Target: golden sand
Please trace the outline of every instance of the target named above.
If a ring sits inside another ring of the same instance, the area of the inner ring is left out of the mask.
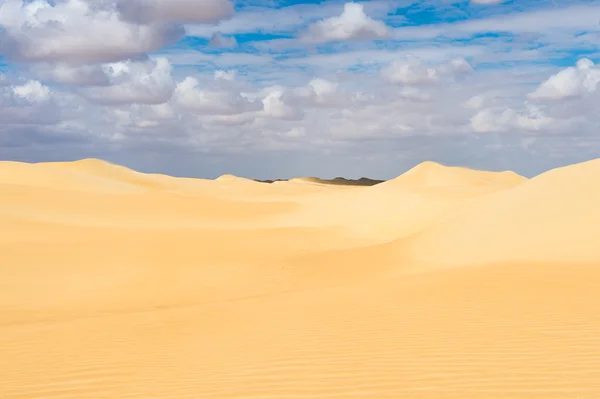
[[[313,179],[265,184],[227,174],[216,180],[184,179],[140,173],[98,160],[37,164],[0,162],[0,399],[201,399],[392,398],[407,399],[530,398],[600,399],[600,160],[553,170],[530,180],[510,172],[494,173],[423,163],[396,179],[373,186],[324,185]]]

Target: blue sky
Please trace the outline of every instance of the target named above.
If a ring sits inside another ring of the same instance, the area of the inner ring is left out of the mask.
[[[463,0],[326,1],[128,0],[127,5],[145,4],[146,14],[126,14],[116,0],[106,1],[93,9],[89,0],[63,0],[59,2],[6,0],[0,8],[0,158],[36,161],[99,157],[138,169],[190,176],[215,177],[225,172],[269,179],[299,175],[392,177],[424,160],[489,169],[512,169],[530,176],[556,166],[600,156],[600,144],[597,135],[600,73],[600,1],[583,0],[523,1]]]

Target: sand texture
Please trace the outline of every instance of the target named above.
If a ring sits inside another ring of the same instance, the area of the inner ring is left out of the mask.
[[[600,160],[555,169],[529,180],[511,172],[491,173],[425,162],[395,179],[378,184],[335,184],[317,179],[295,179],[268,184],[229,175],[213,180],[187,179],[140,173],[95,159],[66,163],[31,164],[0,162],[0,399],[300,399],[304,398],[495,399],[600,399]]]

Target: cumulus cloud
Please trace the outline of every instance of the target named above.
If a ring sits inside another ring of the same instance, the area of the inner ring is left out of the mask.
[[[59,2],[51,2],[47,0],[39,0],[32,2],[24,0],[6,0],[0,6],[0,51],[10,58],[22,61],[67,63],[72,64],[114,62],[158,50],[184,36],[185,30],[177,21],[187,21],[214,22],[231,14],[231,5],[225,0],[137,0],[117,1],[66,0]]]
[[[234,36],[227,37],[229,36],[225,36],[220,32],[216,32],[212,34],[212,35],[209,41],[209,46],[217,48],[232,48],[237,46],[238,44]]]
[[[304,160],[321,151],[333,153],[362,167],[366,164],[351,156],[385,158],[396,175],[403,161],[417,154],[439,160],[448,154],[456,159],[486,157],[492,153],[477,151],[484,145],[507,146],[511,136],[518,147],[522,141],[526,150],[539,148],[551,132],[559,133],[592,137],[600,120],[595,116],[598,102],[589,100],[597,90],[596,66],[587,60],[552,78],[547,65],[525,64],[546,54],[544,49],[504,53],[509,44],[481,37],[456,44],[450,38],[493,29],[532,30],[531,26],[577,26],[580,19],[564,18],[560,11],[543,18],[524,12],[431,26],[391,29],[378,20],[389,11],[391,2],[348,3],[340,16],[340,2],[330,2],[318,7],[309,4],[275,9],[253,5],[243,6],[242,16],[215,26],[203,23],[195,25],[214,47],[235,46],[232,34],[243,32],[286,33],[309,26],[302,38],[317,43],[340,41],[311,52],[298,40],[264,40],[229,51],[204,53],[194,48],[168,48],[149,59],[143,55],[183,33],[178,22],[226,17],[228,11],[210,0],[161,2],[178,10],[161,9],[156,0],[40,0],[32,1],[0,0],[0,40],[3,53],[16,59],[35,62],[27,68],[5,67],[7,76],[0,74],[0,131],[26,131],[31,124],[58,134],[28,138],[45,149],[64,148],[49,141],[69,134],[109,145],[90,146],[108,152],[116,148],[128,148],[127,158],[137,150],[166,153],[186,163],[185,151],[232,152],[251,157],[252,151],[299,151]],[[349,41],[388,38],[393,29],[394,40],[382,44]],[[207,168],[191,169],[181,166],[178,173],[204,174]],[[522,61],[509,69],[494,63],[508,60]],[[526,104],[531,82],[542,82]],[[422,39],[436,36],[450,36],[441,43]],[[469,62],[488,64],[475,71]],[[536,142],[525,141],[521,135],[538,137]],[[588,18],[588,9],[578,12],[578,17]],[[83,153],[72,151],[67,157],[81,157]],[[440,147],[439,142],[452,142],[452,147]],[[374,169],[387,167],[382,163],[373,163]],[[173,70],[163,56],[179,67]],[[8,77],[19,74],[18,84]]]
[[[460,76],[469,74],[474,71],[471,65],[468,61],[463,58],[454,58],[448,63],[439,67],[439,71],[443,74],[455,76]]]
[[[314,97],[316,104],[323,104],[336,103],[336,94],[339,93],[338,88],[340,84],[323,79],[314,79],[309,82],[308,86],[311,88],[311,93]]]
[[[404,61],[395,61],[386,68],[382,69],[381,73],[384,78],[393,83],[409,85],[413,85],[426,84],[435,82],[439,79],[437,70],[435,68],[427,67],[422,60],[411,58]]]
[[[318,42],[352,40],[363,40],[384,39],[390,37],[391,33],[389,29],[384,22],[375,20],[369,17],[365,12],[363,4],[349,2],[344,5],[344,9],[341,15],[321,20],[309,26],[307,31],[302,36],[303,40]]]
[[[41,103],[47,101],[50,97],[50,89],[42,84],[38,81],[34,81],[32,80],[23,85],[17,86],[12,86],[13,93],[17,96],[25,99],[31,103]]]
[[[105,86],[87,87],[80,90],[80,94],[84,96],[90,102],[107,105],[129,104],[133,103],[146,104],[158,104],[166,102],[171,98],[175,85],[171,74],[172,68],[167,58],[160,58],[144,61],[128,61],[102,65],[103,72],[109,78],[109,84]]]
[[[295,127],[288,131],[284,133],[284,136],[292,138],[303,137],[307,135],[306,130],[303,126],[298,126],[300,127]]]
[[[306,107],[332,108],[345,107],[357,102],[361,101],[360,93],[352,93],[340,87],[340,83],[320,78],[316,78],[309,81],[307,85],[290,90],[287,96],[288,102],[295,106]]]
[[[154,105],[134,104],[124,107],[113,107],[106,110],[109,116],[113,119],[118,128],[125,129],[130,127],[135,128],[151,128],[161,126],[165,126],[170,123],[177,121],[177,111],[168,103]]]
[[[464,103],[464,107],[471,109],[481,109],[483,108],[485,103],[486,103],[486,98],[480,95],[475,95],[470,98]]]
[[[582,96],[595,92],[600,81],[600,67],[594,65],[592,61],[588,59],[582,59],[577,62],[575,67],[569,67],[552,76],[541,84],[536,90],[528,96],[533,99],[554,100],[560,100]]]
[[[382,77],[388,81],[393,83],[405,85],[424,85],[438,82],[441,78],[447,76],[454,77],[464,75],[474,71],[469,63],[462,58],[453,59],[448,63],[436,66],[429,66],[421,59],[414,57],[408,57],[407,59],[395,61],[386,67],[382,68],[381,73]]]
[[[117,8],[123,16],[130,20],[145,23],[161,21],[178,22],[188,22],[209,23],[228,18],[232,16],[234,11],[233,4],[228,0],[119,0],[117,3]]]
[[[174,95],[174,101],[181,106],[192,112],[200,114],[231,115],[262,110],[262,104],[235,91],[223,89],[219,90],[203,90],[199,85],[199,81],[193,77],[188,77],[181,82],[177,84]]]
[[[471,124],[474,131],[480,133],[502,132],[513,131],[539,131],[552,126],[556,122],[554,118],[547,116],[540,108],[527,103],[525,109],[521,111],[508,107],[503,107],[487,108],[480,111],[471,119]]]
[[[223,70],[217,70],[214,75],[214,79],[217,80],[227,81],[228,82],[232,82],[236,80],[236,76],[237,74],[235,70],[231,70],[227,71]]]
[[[265,91],[266,93],[262,99],[265,115],[274,118],[292,120],[299,120],[303,118],[304,112],[299,108],[292,107],[284,101],[285,88],[278,86],[268,87]]]
[[[23,124],[27,125],[48,124],[57,123],[60,119],[60,111],[52,100],[51,92],[49,88],[38,81],[31,80],[23,84],[0,87],[0,127],[4,124],[8,125]]]
[[[32,66],[32,72],[40,79],[47,82],[69,85],[80,86],[107,85],[111,82],[108,76],[100,65],[90,65],[72,66],[68,64],[59,63],[53,64],[49,64],[44,63]]]

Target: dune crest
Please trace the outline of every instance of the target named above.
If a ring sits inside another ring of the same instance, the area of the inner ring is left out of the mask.
[[[373,185],[325,184],[301,179],[267,184],[226,174],[215,180],[187,179],[142,173],[91,158],[71,163],[28,164],[0,161],[0,399],[204,398],[237,399],[309,398],[498,399],[600,398],[600,286],[600,205],[600,159],[554,170],[528,180],[511,172],[488,172],[424,163],[390,181]]]
[[[385,183],[387,185],[403,185],[417,187],[450,187],[456,188],[460,187],[467,188],[492,187],[510,187],[521,183],[528,179],[511,171],[497,172],[480,171],[461,167],[446,166],[435,162],[428,161],[420,164],[412,168],[400,176]]]
[[[215,181],[222,182],[226,182],[231,183],[235,182],[248,183],[256,183],[254,180],[229,174],[224,174],[215,179]]]
[[[524,262],[595,263],[600,261],[600,248],[597,244],[600,233],[600,206],[594,205],[600,203],[600,187],[591,183],[600,176],[600,159],[553,170],[536,177],[510,190],[499,192],[476,203],[462,214],[444,222],[415,239],[412,248],[419,258],[431,262],[459,265],[517,261]],[[470,238],[477,239],[477,246],[467,244]]]

